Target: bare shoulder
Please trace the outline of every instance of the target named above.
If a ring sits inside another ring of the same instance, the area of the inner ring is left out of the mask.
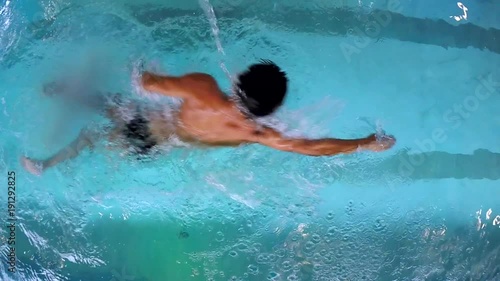
[[[194,73],[190,73],[185,75],[181,77],[183,85],[188,88],[189,88],[193,91],[200,93],[204,95],[215,96],[219,96],[219,97],[223,95],[223,93],[218,84],[218,83],[212,75],[205,73],[200,73],[196,72]]]
[[[204,73],[190,73],[180,76],[162,75],[149,72],[144,72],[141,78],[141,82],[144,89],[151,92],[156,92],[168,96],[178,97],[180,98],[192,100],[201,100],[205,101],[210,100],[221,100],[224,96],[216,80],[211,75]]]
[[[192,73],[188,73],[183,76],[182,75],[183,79],[195,81],[198,83],[213,84],[217,85],[218,84],[214,77],[211,75],[206,73],[198,72],[194,72]]]

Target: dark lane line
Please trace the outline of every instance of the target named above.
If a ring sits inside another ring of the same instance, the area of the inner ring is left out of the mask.
[[[401,14],[383,10],[375,10],[368,14],[363,15],[356,11],[338,8],[321,11],[311,11],[287,9],[283,11],[276,11],[259,7],[251,9],[231,9],[215,10],[218,20],[231,20],[238,21],[245,18],[256,18],[266,23],[279,26],[299,32],[305,32],[341,36],[352,34],[375,39],[389,39],[438,46],[445,48],[466,48],[470,47],[482,50],[486,49],[494,53],[500,53],[500,30],[491,28],[487,29],[470,23],[462,24],[455,26],[441,19],[425,19],[408,17]],[[153,7],[149,10],[135,5],[131,11],[138,21],[149,26],[160,22],[166,18],[185,16],[198,16],[202,14],[202,10],[184,10]],[[352,40],[351,44],[355,47],[361,47],[357,43]]]

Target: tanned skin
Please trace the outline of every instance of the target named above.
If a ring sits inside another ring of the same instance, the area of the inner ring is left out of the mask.
[[[178,77],[157,75],[146,71],[141,78],[143,87],[147,91],[184,99],[178,117],[181,125],[177,126],[175,133],[185,141],[202,143],[208,145],[224,145],[261,144],[279,150],[313,156],[327,156],[352,153],[360,150],[383,151],[392,147],[396,141],[393,137],[387,137],[378,141],[375,134],[359,139],[338,139],[334,138],[316,139],[290,138],[284,136],[274,129],[260,125],[245,116],[234,102],[224,94],[213,77],[203,73],[192,73]]]
[[[175,136],[185,142],[200,146],[237,146],[245,144],[259,144],[278,150],[312,156],[329,156],[339,154],[346,154],[366,150],[378,152],[391,148],[395,143],[395,139],[390,136],[384,136],[378,140],[375,134],[359,139],[344,139],[328,138],[320,139],[288,138],[272,128],[261,125],[254,121],[242,112],[234,100],[224,94],[213,77],[204,73],[191,73],[181,76],[167,76],[144,72],[140,79],[142,86],[146,91],[182,99],[183,103],[177,113],[168,119],[159,112],[152,111],[144,113],[148,123],[148,128],[155,142],[161,144],[169,141],[170,137]],[[25,157],[21,157],[21,163],[31,174],[40,175],[47,169],[69,159],[76,157],[84,149],[93,145],[103,135],[90,130],[82,130],[79,136],[67,146],[47,159],[37,160]],[[119,115],[120,108],[112,107],[106,109],[105,114],[115,126],[103,136],[117,144],[126,125]],[[63,93],[65,88],[54,87],[57,92]],[[46,95],[54,95],[48,90],[44,90]],[[129,104],[129,108],[134,108],[135,104]]]

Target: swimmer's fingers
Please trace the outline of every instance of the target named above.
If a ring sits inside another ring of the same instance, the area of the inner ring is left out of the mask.
[[[385,135],[373,134],[368,137],[368,138],[373,140],[365,147],[365,148],[372,151],[378,152],[387,150],[391,148],[395,145],[396,141],[395,137],[391,135]]]

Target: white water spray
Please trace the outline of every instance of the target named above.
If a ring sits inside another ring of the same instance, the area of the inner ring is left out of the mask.
[[[199,0],[200,5],[204,11],[209,21],[211,28],[212,34],[214,38],[218,51],[224,58],[225,54],[225,53],[221,43],[221,41],[219,37],[219,29],[217,23],[217,19],[214,12],[213,7],[210,3],[209,0]],[[225,64],[223,59],[221,59],[220,64],[220,66],[225,73],[231,82],[232,81],[233,81],[232,77]]]
[[[379,120],[376,121],[374,125],[367,117],[359,117],[358,120],[360,120],[364,122],[369,126],[373,128],[376,132],[376,134],[375,132],[378,141],[382,141],[384,139],[392,137],[388,135],[387,135],[384,129],[383,130],[382,122]]]

